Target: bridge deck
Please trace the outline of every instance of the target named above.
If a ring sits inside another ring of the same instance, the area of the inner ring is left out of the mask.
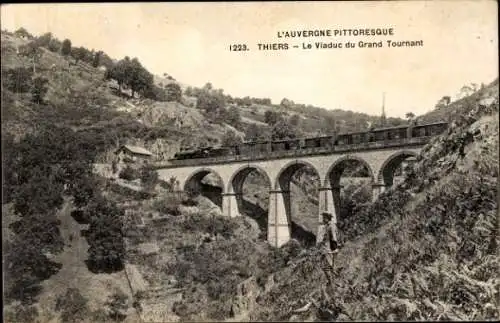
[[[323,155],[371,150],[377,150],[391,148],[402,147],[421,146],[426,144],[435,136],[426,136],[424,137],[418,137],[372,142],[368,142],[353,144],[347,144],[329,147],[325,147],[297,149],[283,151],[265,152],[249,155],[230,155],[214,157],[177,160],[173,159],[166,163],[159,163],[153,166],[157,169],[174,168],[188,166],[209,165],[229,163],[234,162],[267,160],[296,157]]]

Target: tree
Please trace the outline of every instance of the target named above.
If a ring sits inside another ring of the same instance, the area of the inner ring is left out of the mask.
[[[230,130],[226,132],[223,137],[221,143],[222,146],[234,146],[238,145],[242,143],[242,140],[240,136],[237,136],[235,132],[231,130]]]
[[[325,128],[327,132],[339,132],[339,127],[337,119],[333,116],[331,115],[327,115],[323,117],[324,123],[324,128]]]
[[[133,168],[129,165],[128,165],[124,168],[123,168],[119,174],[119,178],[129,181],[135,180],[135,179],[139,178],[140,174],[137,172],[135,168]]]
[[[126,67],[128,63],[129,65],[129,58],[127,55],[125,58],[112,65],[106,72],[105,78],[108,79],[113,79],[117,82],[119,86],[119,90],[121,91],[123,86],[125,85],[126,79]]]
[[[126,66],[126,71],[130,77],[127,80],[127,84],[132,90],[132,96],[134,96],[134,92],[140,93],[142,94],[150,88],[153,84],[154,79],[153,75],[146,70],[142,65],[136,57],[130,61],[130,65]]]
[[[96,54],[94,50],[95,49],[89,50],[86,48],[84,48],[84,57],[81,59],[86,63],[91,65],[92,64]]]
[[[63,185],[54,174],[47,174],[47,171],[43,167],[37,166],[34,170],[30,170],[30,175],[32,176],[29,181],[20,183],[15,194],[14,209],[16,213],[21,215],[42,214],[53,211],[61,206],[63,202]]]
[[[98,186],[97,181],[88,171],[74,178],[74,182],[72,186],[71,184],[67,192],[73,197],[73,202],[76,208],[82,208],[86,206],[98,193]]]
[[[45,47],[48,48],[53,36],[52,33],[48,32],[35,39],[36,44],[41,47]]]
[[[410,122],[411,121],[415,118],[415,114],[411,112],[409,112],[405,114],[406,119]]]
[[[8,299],[20,300],[24,304],[29,304],[35,302],[36,296],[41,290],[40,282],[45,279],[56,273],[63,266],[48,259],[37,240],[32,237],[30,233],[42,232],[48,227],[44,225],[39,225],[47,219],[40,217],[33,217],[28,221],[23,221],[19,228],[26,224],[24,232],[16,234],[11,243],[10,241],[4,246],[5,258],[5,277],[4,296]],[[54,237],[53,242],[57,241],[64,245],[63,241],[60,237]]]
[[[283,98],[280,104],[282,107],[289,108],[293,106],[294,104],[294,102],[293,101],[286,98]]]
[[[32,85],[32,77],[33,73],[30,68],[20,67],[15,67],[17,68],[10,69],[5,72],[4,83],[6,88],[16,93],[24,93],[29,91]]]
[[[94,68],[98,68],[100,64],[100,60],[102,53],[102,51],[99,51],[95,53],[92,61],[92,65]]]
[[[80,62],[78,61],[84,60],[87,54],[87,49],[83,47],[73,47],[71,50],[71,55],[75,60],[76,63]]]
[[[13,34],[17,37],[21,37],[29,39],[31,39],[34,37],[23,27],[22,27],[18,29]]]
[[[167,101],[169,101],[180,102],[180,101],[182,97],[182,90],[180,86],[176,83],[170,83],[165,86],[166,95],[167,97]]]
[[[89,245],[89,253],[88,266],[91,271],[96,272],[112,272],[122,270],[124,263],[125,249],[122,231],[122,219],[124,215],[123,210],[119,209],[115,204],[100,197],[96,197],[87,207],[85,211],[85,216],[90,222],[87,238]]]
[[[71,42],[69,39],[65,39],[62,43],[61,50],[61,52],[63,56],[67,56],[71,54],[72,43]]]
[[[33,68],[33,73],[36,73],[36,65],[39,61],[43,54],[43,50],[36,44],[33,41],[21,47],[20,50],[22,54],[22,55],[26,56],[32,60]]]
[[[203,90],[209,92],[213,89],[213,85],[209,82],[207,82],[202,89]]]
[[[448,106],[451,100],[450,96],[443,96],[437,103],[435,107],[436,109],[440,109],[445,107]],[[466,89],[463,88],[463,91],[467,91],[467,88],[465,87]]]
[[[239,109],[235,107],[231,107],[227,110],[226,117],[226,122],[234,127],[239,128],[241,125],[241,118]]]
[[[115,64],[106,72],[106,79],[113,79],[117,81],[121,90],[124,84],[132,90],[132,97],[136,93],[140,93],[143,95],[151,95],[155,92],[153,88],[154,84],[153,83],[154,78],[152,74],[147,71],[142,65],[137,58],[131,59],[127,56]]]
[[[14,140],[14,136],[7,132],[2,134],[1,139],[2,155],[2,161],[3,167],[2,171],[3,179],[3,189],[2,204],[10,203],[14,196],[18,182],[17,177],[16,171],[18,170],[17,164],[19,152],[18,145]]]
[[[263,135],[262,131],[256,124],[252,123],[247,127],[245,135],[245,139],[249,141],[256,141],[260,139],[262,139]]]
[[[145,165],[140,171],[140,177],[142,185],[148,190],[152,190],[156,185],[158,181],[158,174],[156,170],[149,165]]]
[[[37,77],[33,80],[32,97],[32,101],[39,104],[43,104],[45,95],[48,91],[48,85],[47,87],[48,79],[45,78],[41,76]]]
[[[280,119],[280,115],[275,111],[269,110],[267,110],[264,115],[265,121],[267,124],[271,125],[271,126],[276,124],[279,120]]]
[[[105,53],[101,51],[100,50],[101,56],[100,54],[99,59],[100,65],[106,67],[107,70],[111,69],[113,67],[114,63],[114,61]]]
[[[48,45],[48,49],[52,52],[56,53],[60,51],[61,49],[62,43],[58,40],[54,38],[52,38],[49,43]]]
[[[216,94],[212,94],[212,93],[206,91],[202,91],[198,96],[197,107],[206,111],[207,112],[215,112],[225,106],[225,102],[224,97]]]
[[[299,115],[295,114],[291,116],[289,120],[289,123],[294,126],[298,126],[300,122],[300,118]]]
[[[151,84],[147,89],[142,92],[144,97],[147,98],[154,100],[163,102],[168,101],[168,98],[165,90],[162,88],[154,84]]]
[[[193,96],[194,94],[194,89],[190,86],[188,86],[185,90],[184,92],[186,96]]]
[[[281,120],[275,124],[272,129],[271,134],[271,139],[274,140],[281,140],[294,139],[298,137],[298,131],[296,128],[285,121]]]
[[[79,186],[85,176],[92,176],[92,165],[94,153],[88,151],[95,149],[90,141],[84,140],[71,129],[57,126],[41,124],[37,132],[33,134],[27,134],[17,143],[13,142],[12,138],[1,138],[4,145],[5,161],[4,166],[9,173],[4,183],[12,203],[14,211],[20,218],[9,226],[14,234],[13,243],[6,247],[6,267],[10,274],[9,285],[6,289],[7,294],[11,297],[28,301],[40,290],[39,281],[46,279],[59,270],[61,265],[50,260],[46,254],[60,252],[65,245],[59,230],[60,222],[55,216],[56,212],[62,205],[64,201],[63,197],[66,192],[77,194],[85,190],[71,191],[75,186]],[[75,196],[75,204],[79,205],[77,198],[84,198],[80,196]],[[69,187],[66,191],[65,185]]]
[[[250,106],[252,103],[252,101],[250,97],[249,96],[245,96],[242,100],[242,105],[246,106]]]

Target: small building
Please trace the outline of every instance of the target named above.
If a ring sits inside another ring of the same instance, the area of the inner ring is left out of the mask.
[[[127,145],[123,145],[119,148],[115,152],[118,158],[117,163],[128,163],[143,164],[148,162],[152,160],[154,155],[149,151],[143,147]]]

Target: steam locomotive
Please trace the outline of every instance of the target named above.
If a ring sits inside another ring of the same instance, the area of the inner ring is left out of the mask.
[[[354,145],[364,143],[383,143],[393,140],[435,136],[443,132],[447,127],[447,122],[440,122],[436,123],[419,125],[406,125],[394,127],[373,129],[367,132],[345,133],[319,137],[274,141],[257,141],[245,142],[239,145],[235,146],[207,147],[194,150],[182,151],[175,154],[172,161],[179,160],[207,158],[226,156],[245,156],[283,151],[296,151],[321,148],[328,149],[333,149],[338,146]]]

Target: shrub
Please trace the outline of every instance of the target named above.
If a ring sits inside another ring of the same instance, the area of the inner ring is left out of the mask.
[[[80,224],[89,224],[91,220],[86,217],[87,214],[82,210],[75,210],[71,211],[71,216],[74,220]]]
[[[138,291],[140,292],[136,292],[134,296],[134,301],[132,305],[138,312],[140,312],[142,311],[141,300],[143,300],[145,296],[145,293],[142,291]]]
[[[141,168],[140,173],[140,177],[142,185],[147,189],[150,190],[155,187],[157,182],[158,182],[158,174],[156,170],[154,169],[149,165],[146,165]]]
[[[36,317],[39,315],[38,310],[36,306],[26,306],[19,304],[11,309],[5,310],[4,314],[4,318],[6,322],[27,323],[35,322]]]
[[[120,290],[110,296],[109,300],[106,304],[108,305],[109,309],[109,315],[113,320],[118,321],[122,321],[125,319],[126,315],[126,311],[128,308],[128,303],[127,305],[128,297]]]
[[[44,98],[47,92],[48,92],[48,88],[47,84],[49,80],[43,77],[36,77],[33,81],[33,86],[31,91],[32,95],[32,101],[36,103],[40,104],[44,103]]]
[[[179,210],[179,206],[182,202],[175,196],[168,195],[165,199],[160,199],[155,201],[154,204],[154,209],[163,214],[168,214],[176,216],[181,214]]]
[[[13,92],[18,93],[24,93],[29,91],[32,85],[32,77],[33,73],[31,68],[18,67],[16,68],[7,70],[3,79],[5,87]]]
[[[93,200],[86,209],[87,216],[91,221],[88,232],[87,239],[89,246],[89,258],[87,262],[89,269],[94,272],[109,272],[118,271],[123,269],[123,263],[125,255],[125,248],[122,230],[122,219],[124,214],[123,210],[119,209],[115,204],[100,198]]]
[[[114,183],[109,183],[109,189],[113,192],[122,196],[126,197],[126,199],[135,200],[142,200],[149,199],[154,197],[154,194],[144,191],[137,191],[127,187]]]
[[[137,170],[133,168],[129,165],[128,165],[119,173],[119,177],[122,179],[130,181],[137,179],[139,176],[140,175]]]
[[[61,318],[62,322],[73,322],[82,320],[86,318],[88,314],[88,309],[87,304],[88,300],[83,296],[81,294],[78,289],[74,288],[69,288],[64,295],[61,295],[57,298],[55,307],[56,311],[61,311]]]

